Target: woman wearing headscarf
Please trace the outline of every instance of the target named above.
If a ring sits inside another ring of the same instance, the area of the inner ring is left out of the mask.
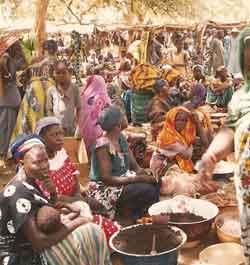
[[[48,158],[45,147],[41,140],[36,136],[27,136],[18,139],[12,146],[12,151],[13,155],[22,165],[19,169],[17,174],[8,184],[0,194],[0,210],[1,214],[0,231],[0,248],[1,258],[4,264],[27,265],[31,265],[58,264],[62,265],[70,264],[75,265],[82,264],[109,265],[111,264],[108,250],[104,234],[98,226],[89,222],[89,219],[79,216],[79,212],[74,212],[72,208],[67,205],[68,213],[61,215],[60,226],[57,232],[46,234],[39,230],[37,223],[36,216],[40,208],[45,205],[55,208],[43,194],[36,184],[37,179],[42,180],[47,177],[49,166]]]
[[[8,36],[5,38],[1,38],[0,41],[0,125],[0,163],[1,165],[1,160],[5,160],[7,156],[9,145],[11,138],[12,133],[15,127],[16,123],[17,116],[21,101],[20,93],[17,86],[16,79],[16,71],[21,70],[25,63],[25,59],[17,36]]]
[[[200,136],[202,142],[205,147],[208,146],[208,140],[205,134],[203,126],[199,119],[197,114],[193,112],[193,113],[186,108],[182,107],[175,107],[168,112],[165,117],[165,123],[163,128],[157,138],[157,149],[154,153],[151,160],[150,167],[156,177],[163,176],[168,168],[174,164],[176,164],[183,170],[187,172],[193,172],[194,168],[192,159],[193,153],[193,145],[195,144],[196,136]]]
[[[72,203],[73,205],[81,210],[81,215],[93,219],[92,221],[102,227],[105,233],[108,242],[111,235],[121,227],[116,223],[114,223],[101,215],[94,214],[92,217],[92,211],[105,214],[102,210],[102,207],[92,200],[82,195],[80,191],[79,174],[78,170],[77,170],[63,146],[64,132],[61,121],[57,118],[52,116],[43,118],[37,122],[36,132],[41,138],[45,144],[47,153],[49,158],[49,167],[48,176],[51,181],[50,187],[56,194],[56,200],[65,203]],[[37,180],[36,182],[46,197],[51,198],[51,191],[45,186],[44,186],[42,181]],[[90,209],[90,205],[95,208]]]
[[[156,183],[155,179],[151,174],[147,174],[143,169],[139,167],[128,147],[128,144],[122,131],[127,126],[127,122],[123,113],[116,107],[112,106],[103,110],[98,120],[99,123],[104,132],[102,136],[97,139],[96,143],[93,147],[91,161],[90,179],[91,181],[89,185],[89,195],[99,201],[106,209],[111,219],[114,218],[116,214],[132,218],[134,221],[145,214],[145,212],[149,206],[158,201],[159,197],[159,187]]]
[[[241,231],[241,239],[245,255],[245,264],[250,265],[250,251],[249,247],[250,241],[250,230],[249,226],[250,216],[250,183],[249,178],[250,174],[250,170],[249,166],[250,162],[250,144],[249,137],[250,133],[249,129],[250,107],[250,28],[246,28],[239,37],[239,60],[242,74],[244,77],[245,82],[241,89],[235,92],[229,105],[228,112],[228,116],[225,125],[216,136],[206,152],[203,156],[200,166],[200,174],[205,179],[211,178],[214,167],[217,162],[224,158],[234,150],[237,163],[235,171],[235,183],[240,213]]]
[[[174,101],[171,97],[169,90],[170,90],[168,83],[165,80],[161,79],[157,79],[154,87],[155,95],[151,101],[149,103],[147,107],[147,117],[151,124],[152,134],[152,135],[155,140],[160,130],[162,129],[165,118],[166,113],[173,107],[175,106]]]
[[[149,121],[152,121],[156,119],[161,120],[169,110],[173,107],[168,100],[169,92],[169,88],[168,83],[164,80],[160,79],[156,79],[155,85],[154,88],[154,92],[156,93],[152,100],[150,101],[147,107],[147,116]]]
[[[227,68],[223,66],[220,66],[216,71],[215,79],[213,79],[210,88],[207,92],[206,102],[209,104],[214,105],[219,108],[226,109],[232,97],[233,93],[233,83],[231,78],[228,74]]]
[[[103,132],[101,128],[97,123],[98,118],[101,112],[105,106],[111,105],[111,101],[108,95],[105,81],[102,76],[94,75],[87,78],[86,85],[81,94],[82,109],[81,109],[79,117],[79,125],[80,133],[84,140],[86,147],[88,153],[90,153],[91,147],[95,142],[97,138],[101,136]]]

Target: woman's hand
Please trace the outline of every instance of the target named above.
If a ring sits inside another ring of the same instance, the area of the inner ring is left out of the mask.
[[[180,153],[179,154],[182,158],[188,160],[186,159],[191,159],[192,157],[193,151],[193,147],[191,146],[189,147],[188,147]]]
[[[198,167],[199,175],[200,175],[202,179],[211,179],[213,174],[214,169],[217,162],[216,159],[212,153],[211,153],[208,152],[203,155],[201,160],[198,165]]]
[[[82,225],[88,223],[92,221],[88,218],[79,216],[79,214],[75,213],[69,213],[69,214],[61,216],[61,222],[65,227],[71,231],[72,231]]]
[[[74,213],[79,215],[81,210],[80,207],[79,207],[76,205],[74,205],[70,203],[66,203],[59,201],[55,204],[55,206],[57,209],[61,209],[63,211],[61,212],[68,213]]]
[[[201,123],[199,117],[199,116],[196,112],[192,112],[192,116],[193,120],[197,126],[198,125]]]

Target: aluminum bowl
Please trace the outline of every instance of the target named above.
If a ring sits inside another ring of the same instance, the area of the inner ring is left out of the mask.
[[[195,246],[199,244],[201,239],[208,234],[211,229],[212,224],[217,215],[218,215],[219,211],[218,207],[214,204],[210,202],[204,200],[198,199],[194,199],[189,197],[183,196],[177,196],[172,199],[158,202],[150,207],[148,212],[150,216],[158,215],[162,213],[170,213],[174,212],[175,213],[182,212],[177,209],[173,210],[176,204],[176,200],[182,199],[186,200],[187,203],[191,210],[190,212],[202,217],[206,220],[195,222],[169,222],[169,224],[178,227],[182,230],[187,234],[187,243],[185,246],[186,248]]]

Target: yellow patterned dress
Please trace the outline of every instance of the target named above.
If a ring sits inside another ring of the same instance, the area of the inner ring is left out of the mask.
[[[54,82],[51,78],[36,77],[32,77],[30,83],[27,88],[21,104],[17,119],[16,126],[13,132],[12,137],[12,141],[20,134],[28,134],[34,132],[37,121],[45,116],[46,116],[45,109],[46,97],[46,93],[49,87],[54,86]]]

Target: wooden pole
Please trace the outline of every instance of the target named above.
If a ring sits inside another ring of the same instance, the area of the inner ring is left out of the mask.
[[[42,54],[42,45],[44,41],[47,38],[46,27],[47,9],[48,11],[49,0],[37,0],[36,7],[36,16],[35,27],[36,43],[36,47],[38,55],[39,56],[43,55]]]

